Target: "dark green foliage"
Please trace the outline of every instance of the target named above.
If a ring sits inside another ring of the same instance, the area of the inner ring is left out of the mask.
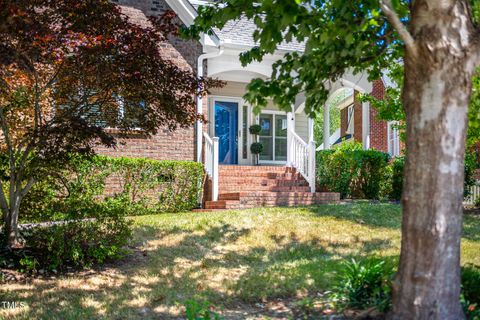
[[[88,211],[89,218],[77,219],[44,223],[22,228],[19,232],[25,243],[24,247],[19,249],[7,250],[0,252],[4,257],[3,266],[13,268],[26,273],[35,273],[41,270],[48,271],[64,270],[68,267],[83,268],[122,257],[125,253],[125,247],[132,236],[131,221],[127,219],[123,204],[115,199],[107,199],[102,203],[92,203]],[[4,240],[2,235],[2,244]]]
[[[333,150],[321,151],[317,153],[317,176],[320,189],[332,191],[340,193],[342,198],[351,197],[360,198],[379,199],[381,187],[386,175],[386,168],[390,158],[388,154],[372,150],[363,150],[359,144],[346,143]]]
[[[392,171],[391,186],[392,186],[390,191],[389,198],[393,200],[400,200],[401,198],[403,187],[403,176],[405,160],[405,157],[401,156],[394,159],[391,164]]]
[[[250,134],[256,135],[260,134],[260,133],[262,130],[261,126],[258,124],[254,124],[249,127],[249,130]]]
[[[389,309],[391,302],[391,281],[393,277],[395,269],[394,264],[385,260],[373,258],[358,261],[354,260],[345,263],[343,268],[338,276],[338,283],[335,291],[333,297],[338,303],[340,308],[358,309],[362,310],[374,307],[380,311],[385,312]],[[468,320],[480,320],[480,267],[472,265],[467,265],[461,268],[461,281],[462,287],[461,302]]]
[[[467,300],[471,303],[475,303],[480,305],[480,267],[473,265],[467,265],[462,268],[461,276],[462,282],[462,291],[466,300]]]
[[[224,319],[219,314],[213,311],[211,306],[209,302],[199,302],[195,300],[188,300],[185,302],[186,314],[186,320],[217,320]]]
[[[197,206],[199,199],[203,174],[203,167],[199,163],[183,161],[160,161],[138,158],[111,158],[103,156],[97,156],[90,159],[74,158],[65,170],[59,170],[57,175],[49,178],[36,184],[33,189],[26,197],[21,207],[20,217],[21,221],[36,222],[50,220],[88,218],[96,215],[96,211],[121,208],[126,215],[131,215],[189,210]]]
[[[39,226],[21,232],[26,242],[26,247],[21,251],[25,256],[22,260],[37,261],[35,270],[30,265],[30,271],[35,271],[40,268],[50,270],[63,268],[68,265],[81,268],[90,266],[121,257],[125,253],[124,248],[131,236],[130,221],[126,219],[124,212],[121,207],[113,204],[98,206],[94,216],[90,219],[64,222],[49,226]],[[26,264],[20,260],[20,264],[24,266]]]
[[[251,144],[250,150],[252,154],[260,154],[263,150],[263,144],[259,142],[255,142]]]
[[[400,200],[403,188],[403,174],[405,163],[405,157],[396,157],[391,163],[391,172],[392,170],[391,179],[391,188],[387,195],[389,199],[394,200]],[[469,152],[467,151],[465,158],[465,169],[464,196],[467,197],[470,195],[470,187],[474,185],[476,180],[475,179],[474,174],[478,164],[475,154],[471,151]]]
[[[343,268],[339,275],[337,287],[334,296],[338,301],[341,308],[358,309],[362,310],[374,307],[380,311],[385,312],[390,308],[391,302],[391,282],[394,272],[393,264],[387,262],[379,259],[366,259],[361,261],[357,261],[353,260],[345,263]]]
[[[467,150],[466,154],[465,155],[465,167],[464,172],[465,176],[464,189],[464,197],[466,197],[470,196],[470,187],[471,187],[475,184],[476,180],[474,176],[475,170],[476,170],[478,166],[478,162],[477,157],[475,151],[471,150]]]

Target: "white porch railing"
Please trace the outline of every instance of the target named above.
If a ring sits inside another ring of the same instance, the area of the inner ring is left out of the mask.
[[[315,155],[316,151],[315,142],[306,143],[291,127],[287,136],[288,138],[287,145],[287,162],[289,166],[295,167],[300,174],[306,179],[310,186],[311,192],[315,192],[316,177],[315,173],[316,169],[316,162]]]
[[[212,201],[218,201],[218,185],[219,167],[218,163],[219,147],[219,138],[217,137],[211,138],[205,131],[203,134],[205,142],[205,168],[206,172],[211,179],[212,185]]]
[[[464,199],[464,204],[469,205],[474,205],[476,202],[480,197],[480,180],[477,180],[475,184],[476,185],[471,186],[470,189],[470,196]]]

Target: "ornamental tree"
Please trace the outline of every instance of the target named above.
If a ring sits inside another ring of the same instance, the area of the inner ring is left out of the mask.
[[[203,95],[214,82],[207,79],[197,79],[192,71],[181,69],[162,56],[159,46],[165,41],[167,35],[177,29],[171,12],[167,12],[162,18],[151,18],[140,24],[134,23],[116,6],[105,0],[0,0],[0,145],[2,156],[6,159],[0,182],[0,205],[9,247],[17,247],[21,245],[17,228],[20,203],[37,180],[64,165],[73,153],[93,154],[95,146],[99,144],[114,147],[116,143],[115,136],[109,128],[115,128],[115,133],[121,134],[140,129],[144,135],[154,134],[161,125],[173,130],[179,126],[189,126],[199,119],[195,107],[195,94]]]
[[[404,66],[404,78],[402,100],[406,116],[406,145],[408,153],[406,158],[401,251],[399,269],[394,281],[392,319],[464,319],[460,303],[460,244],[462,229],[463,174],[468,104],[470,100],[473,73],[480,62],[480,32],[477,25],[480,5],[479,1],[455,0],[365,0],[294,0],[225,0],[215,5],[201,8],[194,27],[188,30],[191,35],[209,31],[213,27],[222,28],[226,21],[238,18],[243,15],[253,20],[257,28],[253,35],[259,46],[242,54],[241,61],[245,64],[262,59],[266,54],[273,53],[280,42],[295,39],[306,42],[305,53],[294,52],[286,54],[282,60],[274,64],[271,78],[267,80],[255,79],[249,85],[246,100],[262,107],[269,96],[284,110],[288,111],[297,93],[304,92],[307,98],[307,112],[313,113],[322,107],[328,94],[327,87],[328,80],[336,80],[348,71],[356,72],[367,71],[371,80],[380,78],[381,70],[402,59]]]

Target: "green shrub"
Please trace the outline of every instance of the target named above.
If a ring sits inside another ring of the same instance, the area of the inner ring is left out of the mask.
[[[403,178],[405,159],[402,155],[401,157],[395,157],[390,166],[392,171],[391,186],[391,190],[389,194],[389,198],[393,200],[400,200],[401,198],[403,187]]]
[[[470,150],[466,152],[465,159],[465,172],[464,193],[464,197],[469,197],[470,195],[470,188],[475,184],[476,180],[474,174],[478,166],[478,162],[476,153],[475,152]]]
[[[462,291],[465,297],[465,299],[472,303],[480,304],[480,267],[471,264],[462,267],[461,277],[462,283]]]
[[[21,232],[26,244],[24,248],[15,255],[23,255],[19,262],[21,271],[34,272],[39,269],[56,270],[69,266],[81,268],[103,263],[108,260],[119,258],[125,253],[124,248],[131,237],[131,222],[127,220],[123,211],[119,208],[107,210],[108,205],[97,207],[98,211],[91,219],[75,220],[60,222],[46,226],[42,225],[25,230]]]
[[[391,305],[391,283],[394,273],[394,264],[387,261],[374,258],[369,258],[361,261],[354,260],[345,263],[337,278],[337,284],[333,295],[333,299],[341,309],[347,308],[364,310],[373,307],[382,312],[387,312]],[[468,320],[480,320],[480,267],[472,265],[466,265],[461,268],[461,283],[462,289],[460,301]]]
[[[379,199],[382,185],[386,178],[386,170],[389,159],[389,155],[385,153],[373,150],[362,150],[361,144],[355,143],[345,143],[335,149],[317,152],[317,179],[320,190],[326,190],[335,192],[339,192],[342,198],[350,197],[374,199]]]
[[[401,156],[402,157],[396,157],[390,164],[392,172],[391,185],[391,191],[388,197],[392,200],[400,200],[403,188],[403,179],[405,163],[405,157]],[[470,189],[475,183],[474,173],[477,167],[477,162],[475,154],[472,152],[467,152],[465,156],[465,169],[464,192],[464,196],[467,197],[469,196]]]
[[[201,302],[194,300],[189,300],[185,302],[186,314],[186,320],[217,320],[224,319],[219,314],[213,311],[211,306],[209,302]]]
[[[24,222],[37,222],[55,220],[88,218],[94,216],[98,210],[106,211],[111,210],[123,210],[124,214],[131,215],[181,211],[189,210],[197,206],[199,200],[203,175],[203,167],[199,163],[184,161],[160,161],[138,158],[113,158],[102,156],[97,156],[90,159],[75,157],[68,167],[58,171],[57,174],[37,183],[27,195],[21,206],[20,219]]]
[[[371,258],[359,261],[353,260],[344,264],[344,267],[341,271],[338,278],[338,283],[336,287],[334,297],[339,304],[340,308],[360,309],[361,310],[376,307],[379,311],[384,312],[390,308],[391,304],[391,282],[394,272],[393,265],[383,260]]]

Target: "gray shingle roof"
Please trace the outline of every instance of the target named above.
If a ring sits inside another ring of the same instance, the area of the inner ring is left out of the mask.
[[[221,30],[214,28],[214,32],[220,39],[226,43],[230,43],[243,46],[254,47],[256,44],[253,38],[253,33],[256,29],[256,26],[252,20],[245,17],[240,18],[242,19],[228,21],[225,25]],[[303,52],[305,49],[305,42],[299,42],[295,40],[290,41],[292,42],[283,42],[276,48],[280,50],[293,51],[298,51]],[[194,3],[191,5],[196,9],[198,9],[199,5]]]

